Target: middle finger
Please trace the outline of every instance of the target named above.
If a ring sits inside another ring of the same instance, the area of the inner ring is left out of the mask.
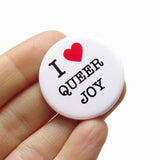
[[[20,95],[18,96],[12,101],[3,108],[0,113],[0,160],[3,159],[10,152],[19,144],[30,135],[38,129],[47,122],[50,118],[56,114],[48,105],[43,98],[40,91],[38,83],[32,86],[26,90]]]

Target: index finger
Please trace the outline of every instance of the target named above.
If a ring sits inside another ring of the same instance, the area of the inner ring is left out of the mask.
[[[48,31],[37,35],[28,40],[27,40],[15,47],[10,50],[4,54],[0,56],[0,108],[6,103],[13,97],[28,86],[37,81],[39,68],[41,61],[44,55],[51,46],[55,43],[61,39],[65,37],[65,35],[59,32],[55,31]]]

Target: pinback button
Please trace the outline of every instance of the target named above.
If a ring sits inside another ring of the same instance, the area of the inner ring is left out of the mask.
[[[124,82],[124,77],[123,68],[118,58],[106,48],[106,46],[98,41],[92,39],[80,38],[64,38],[52,46],[46,54],[43,59],[40,67],[39,76],[39,82],[42,93],[47,102],[55,111],[64,116],[69,118],[76,119],[88,119],[96,117],[102,115],[111,109],[118,100],[121,94],[123,88]]]

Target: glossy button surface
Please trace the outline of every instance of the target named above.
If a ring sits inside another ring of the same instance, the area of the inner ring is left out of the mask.
[[[41,64],[39,74],[39,82],[42,93],[47,102],[55,111],[64,116],[69,118],[76,119],[88,119],[96,117],[101,115],[105,113],[111,109],[120,97],[123,88],[124,82],[124,77],[123,68],[119,59],[112,53],[108,50],[104,44],[96,40],[84,38],[77,38],[69,37],[63,39],[52,46],[48,51],[44,57]]]

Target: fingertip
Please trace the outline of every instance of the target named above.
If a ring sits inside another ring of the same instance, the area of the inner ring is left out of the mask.
[[[91,135],[93,140],[94,139],[97,137],[98,137],[103,141],[105,141],[106,138],[108,133],[108,127],[105,121],[98,118],[94,119],[88,120],[81,122],[80,128],[81,126],[81,131],[85,133],[87,135]]]
[[[47,30],[49,31],[45,31],[38,34],[35,36],[42,36],[47,37],[52,39],[52,37],[53,37],[55,41],[66,37],[66,35],[60,31],[56,30]]]

